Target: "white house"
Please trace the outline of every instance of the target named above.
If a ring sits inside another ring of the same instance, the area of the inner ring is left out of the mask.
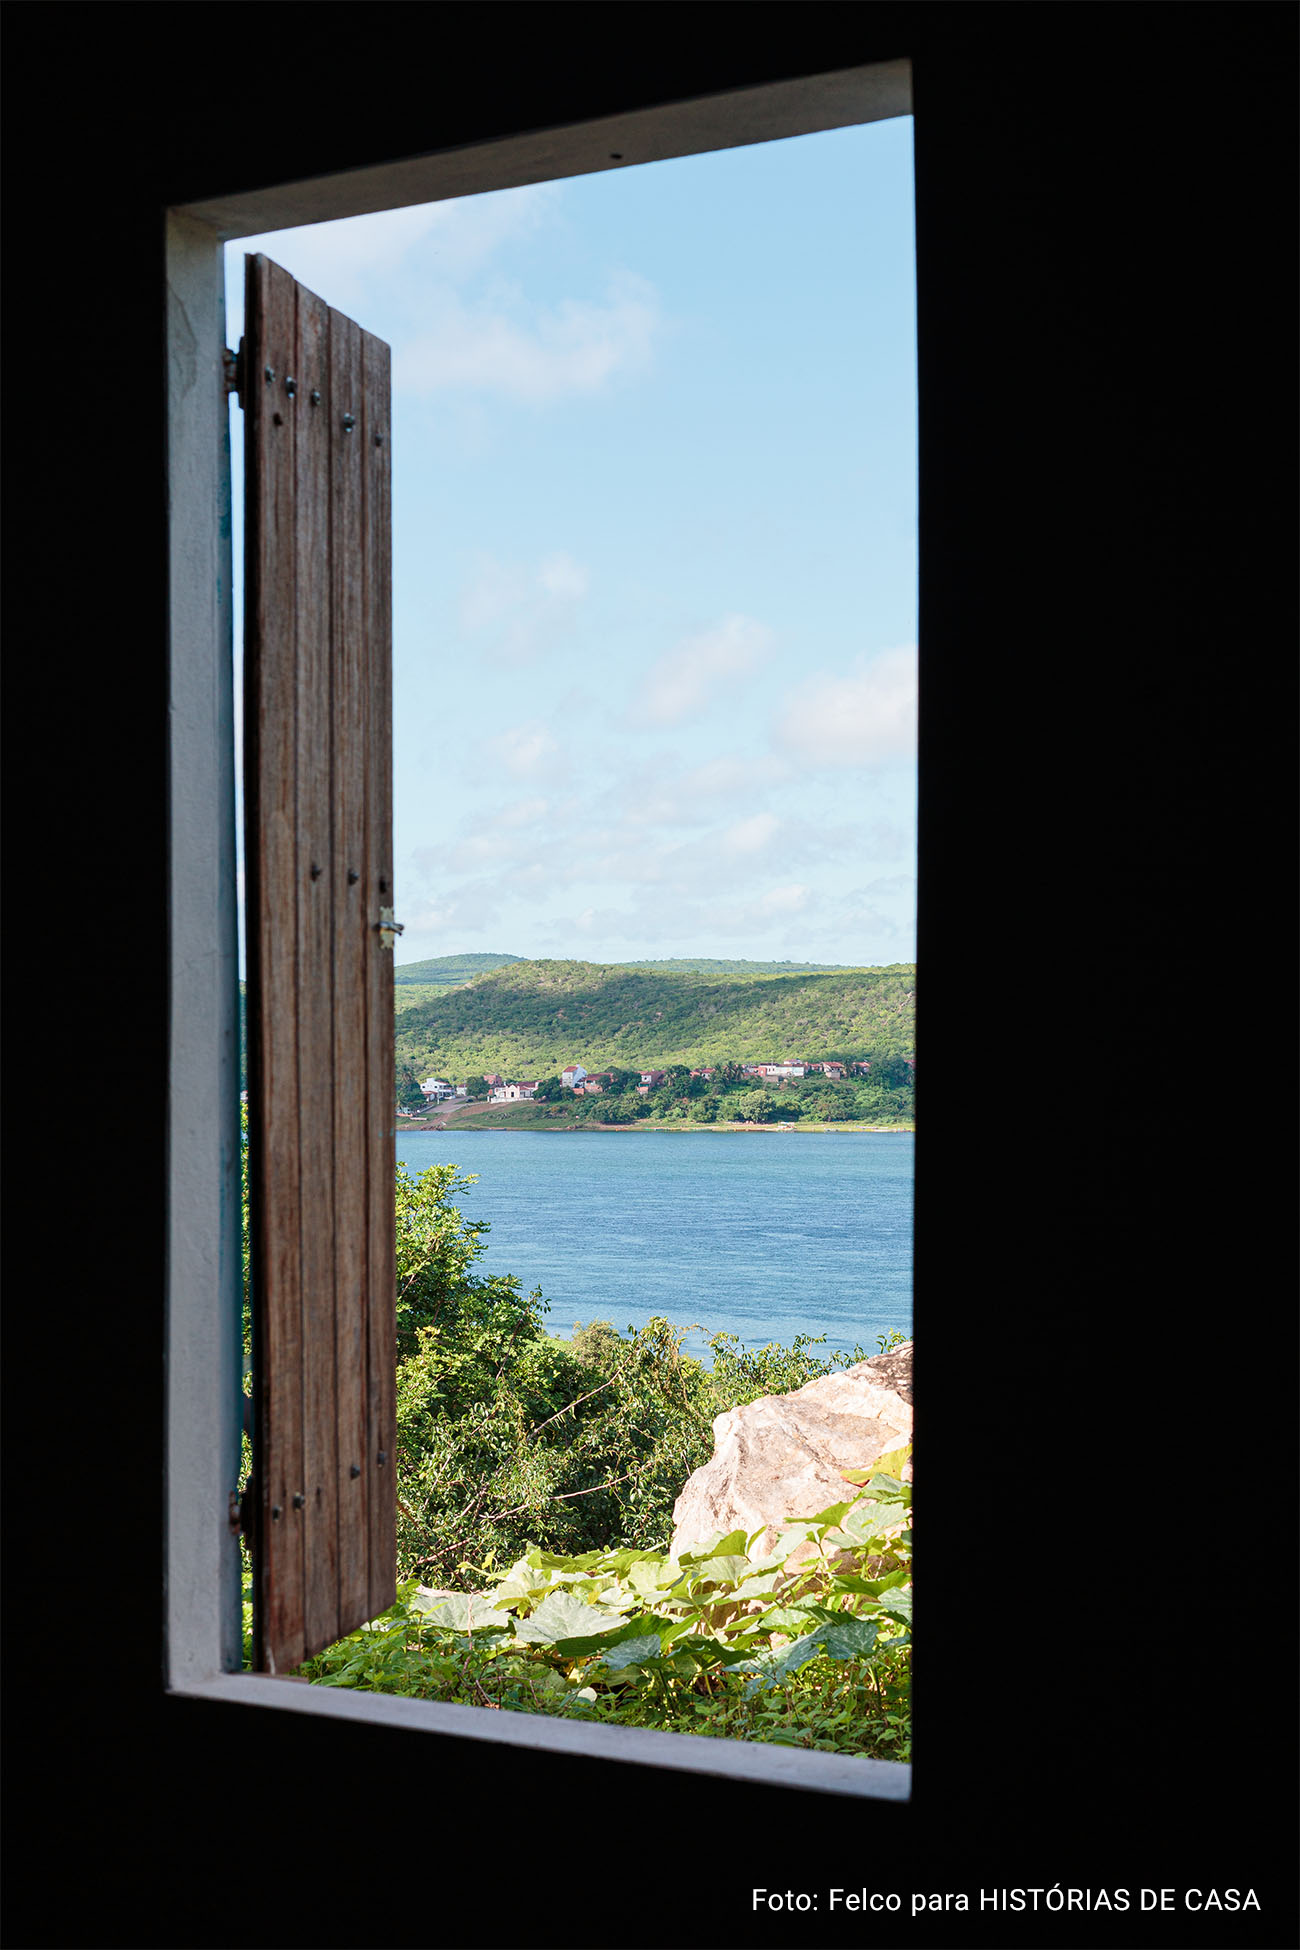
[[[456,1087],[444,1080],[430,1076],[419,1086],[426,1098],[435,1101],[439,1101],[464,1093],[457,1091]]]
[[[518,1101],[532,1098],[536,1094],[537,1080],[527,1082],[504,1083],[491,1087],[488,1100],[495,1102]]]
[[[588,1074],[583,1066],[575,1063],[566,1066],[561,1072],[561,1083],[571,1088],[575,1088]]]

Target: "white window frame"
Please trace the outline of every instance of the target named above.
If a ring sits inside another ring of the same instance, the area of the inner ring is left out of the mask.
[[[323,1717],[886,1801],[909,1799],[911,1769],[906,1765],[762,1744],[639,1730],[319,1687],[241,1671],[240,1557],[229,1508],[238,1468],[241,1278],[231,502],[222,247],[230,240],[318,222],[868,123],[911,113],[910,63],[893,61],[734,91],[178,207],[167,212],[170,779],[167,1405],[164,1672],[169,1692]]]

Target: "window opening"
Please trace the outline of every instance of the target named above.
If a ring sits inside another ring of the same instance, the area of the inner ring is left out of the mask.
[[[769,1525],[739,1524],[723,1556],[665,1564],[677,1496],[712,1453],[711,1416],[910,1340],[911,1143],[914,1078],[915,386],[909,118],[243,239],[226,247],[229,335],[238,339],[245,254],[261,251],[394,348],[394,513],[396,980],[399,1346],[398,1568],[414,1625],[387,1622],[403,1686],[433,1697],[905,1756],[906,1442],[884,1454],[889,1483],[855,1509],[857,1563],[831,1589],[792,1575],[809,1554]],[[315,1678],[375,1670],[378,1625],[313,1663]],[[872,1746],[828,1730],[844,1699],[877,1724]],[[231,440],[236,509],[242,496],[242,439]]]

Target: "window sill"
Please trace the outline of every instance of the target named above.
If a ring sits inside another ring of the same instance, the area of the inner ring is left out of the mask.
[[[231,1673],[172,1686],[173,1695],[316,1715],[328,1719],[359,1722],[588,1758],[662,1767],[765,1785],[903,1803],[911,1798],[911,1765],[700,1736],[568,1722],[549,1717],[309,1685],[294,1680],[247,1673]]]

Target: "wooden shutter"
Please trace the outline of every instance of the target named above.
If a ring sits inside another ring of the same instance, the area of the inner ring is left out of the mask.
[[[255,1625],[258,1669],[283,1673],[395,1602],[395,1378],[393,936],[379,925],[392,911],[390,391],[388,348],[261,255],[246,258],[246,315],[242,378],[246,447],[245,793],[251,1203],[255,1340]]]

